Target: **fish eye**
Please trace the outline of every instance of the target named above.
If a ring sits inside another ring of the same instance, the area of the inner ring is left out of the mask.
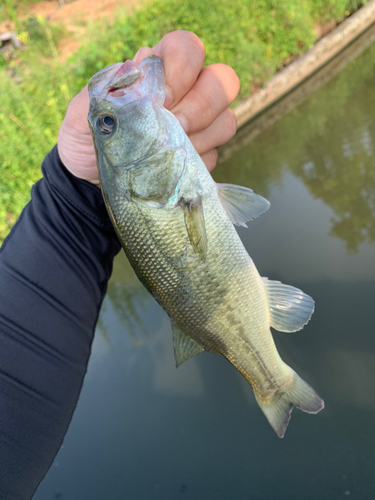
[[[100,130],[105,133],[108,134],[112,133],[113,130],[115,125],[115,121],[114,118],[108,115],[103,115],[98,118],[97,124]]]

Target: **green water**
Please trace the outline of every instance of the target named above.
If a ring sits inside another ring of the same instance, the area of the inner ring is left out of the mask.
[[[278,500],[375,499],[375,331],[373,317],[375,298],[375,46],[371,46],[325,86],[217,167],[214,176],[216,181],[246,185],[271,200],[271,210],[238,232],[261,274],[301,288],[316,300],[316,311],[304,331],[289,335],[274,331],[274,338],[283,358],[325,398],[326,409],[314,416],[294,410],[285,438],[278,439],[255,403],[251,388],[242,377],[223,357],[202,353],[175,370],[170,324],[166,315],[138,282],[124,256],[117,258],[94,342],[92,357],[80,400],[62,449],[34,498],[38,500],[117,500],[132,499]]]

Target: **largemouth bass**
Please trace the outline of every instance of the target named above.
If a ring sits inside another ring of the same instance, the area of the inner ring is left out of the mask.
[[[309,320],[314,310],[314,300],[299,289],[261,277],[232,224],[246,226],[246,222],[269,209],[269,202],[248,188],[225,184],[216,184],[175,117],[164,106],[164,73],[161,58],[150,56],[137,65],[130,60],[99,71],[89,82],[90,106],[88,119],[95,146],[103,196],[118,237],[139,279],[169,315],[171,321],[177,366],[196,354],[205,351],[223,355],[233,364],[252,386],[256,400],[279,437],[283,437],[294,405],[307,413],[318,413],[325,404],[312,388],[281,360],[269,327],[285,332],[299,331]]]

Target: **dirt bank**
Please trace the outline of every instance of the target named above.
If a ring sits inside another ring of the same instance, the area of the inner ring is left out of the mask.
[[[46,0],[38,3],[31,3],[17,11],[19,20],[23,20],[33,16],[42,16],[52,23],[57,23],[63,26],[67,31],[68,35],[60,41],[57,48],[62,61],[79,47],[79,39],[86,31],[88,24],[96,20],[104,17],[111,20],[120,7],[127,8],[130,13],[133,8],[141,3],[141,0],[80,0],[66,1],[62,6],[59,0]],[[14,24],[10,21],[5,21],[0,24],[0,33],[6,31],[15,29]]]

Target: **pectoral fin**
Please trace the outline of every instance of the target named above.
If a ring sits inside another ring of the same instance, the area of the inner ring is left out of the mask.
[[[269,209],[270,205],[269,201],[259,195],[255,194],[251,189],[245,187],[228,184],[217,184],[218,192],[220,200],[226,212],[232,223],[240,226],[247,227],[246,222],[251,220],[257,217]]]
[[[201,196],[198,196],[194,201],[182,199],[181,203],[184,211],[185,223],[190,241],[194,250],[200,258],[204,261],[206,260],[207,252],[207,237],[206,233],[203,209],[202,200]]]
[[[314,302],[312,298],[297,288],[275,281],[268,280],[267,278],[263,278],[264,283],[268,299],[270,314],[270,325],[278,331],[290,333],[295,332],[302,329],[309,321],[314,311]]]
[[[175,323],[171,322],[173,332],[174,348],[176,364],[176,367],[178,367],[185,361],[197,354],[204,351],[203,347],[185,334],[175,325]]]

